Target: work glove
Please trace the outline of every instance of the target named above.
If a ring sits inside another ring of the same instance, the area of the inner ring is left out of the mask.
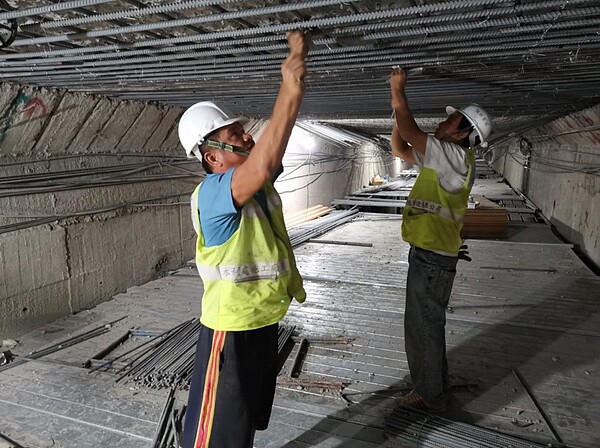
[[[467,245],[461,245],[459,249],[458,258],[460,260],[464,260],[468,262],[472,261],[472,258],[467,254],[469,254]]]

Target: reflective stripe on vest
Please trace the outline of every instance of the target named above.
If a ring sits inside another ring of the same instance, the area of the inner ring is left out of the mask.
[[[406,199],[406,206],[421,209],[429,213],[433,213],[452,220],[458,223],[462,223],[464,219],[462,215],[453,213],[451,210],[433,202],[428,201],[419,199]]]
[[[271,263],[268,262],[237,266],[209,266],[197,264],[198,271],[203,280],[208,281],[225,280],[237,283],[241,282],[257,280],[276,280],[279,275],[286,273],[290,271],[289,260],[280,260],[282,261]]]
[[[459,251],[462,240],[460,234],[467,208],[468,198],[475,175],[474,170],[474,157],[473,150],[466,150],[467,158],[467,173],[461,189],[455,192],[448,192],[441,187],[438,175],[434,170],[423,166],[409,195],[403,212],[402,229],[402,237],[407,243],[423,249],[447,255],[455,256]]]
[[[281,320],[287,311],[293,296],[301,303],[306,297],[285,226],[280,197],[269,181],[263,188],[265,194],[267,214],[255,198],[250,199],[240,210],[241,217],[238,230],[222,245],[206,247],[200,224],[200,215],[198,201],[200,185],[192,195],[192,216],[195,228],[198,232],[196,247],[196,265],[202,279],[204,288],[201,320],[202,324],[215,330],[230,331],[251,330],[273,324]]]

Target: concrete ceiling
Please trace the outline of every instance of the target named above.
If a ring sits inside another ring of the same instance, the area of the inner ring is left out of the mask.
[[[108,0],[55,1],[0,0],[0,35],[5,47],[0,50],[0,80],[30,85],[54,87],[184,107],[204,98],[219,101],[248,116],[268,118],[278,89],[280,64],[286,53],[285,31],[301,28],[312,30],[313,42],[309,56],[309,80],[300,118],[340,121],[368,132],[389,132],[390,104],[387,79],[393,67],[411,68],[407,93],[415,117],[432,119],[443,116],[445,106],[477,102],[491,112],[497,125],[493,140],[600,102],[600,1],[582,0],[340,1],[328,0],[262,1],[206,0],[202,1]]]

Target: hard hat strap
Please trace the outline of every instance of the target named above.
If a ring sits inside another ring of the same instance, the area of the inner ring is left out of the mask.
[[[210,148],[214,148],[236,153],[246,156],[249,156],[249,152],[242,147],[232,145],[221,142],[214,140],[207,139],[202,143]]]
[[[194,145],[194,147],[192,150],[193,155],[202,163],[203,161],[203,157],[199,149],[198,145]]]

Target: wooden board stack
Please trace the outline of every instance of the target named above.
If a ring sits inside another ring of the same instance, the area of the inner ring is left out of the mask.
[[[508,213],[507,210],[499,205],[480,195],[473,195],[474,202],[479,203],[476,208],[467,210],[461,234],[464,238],[484,239],[495,238],[507,238]]]

